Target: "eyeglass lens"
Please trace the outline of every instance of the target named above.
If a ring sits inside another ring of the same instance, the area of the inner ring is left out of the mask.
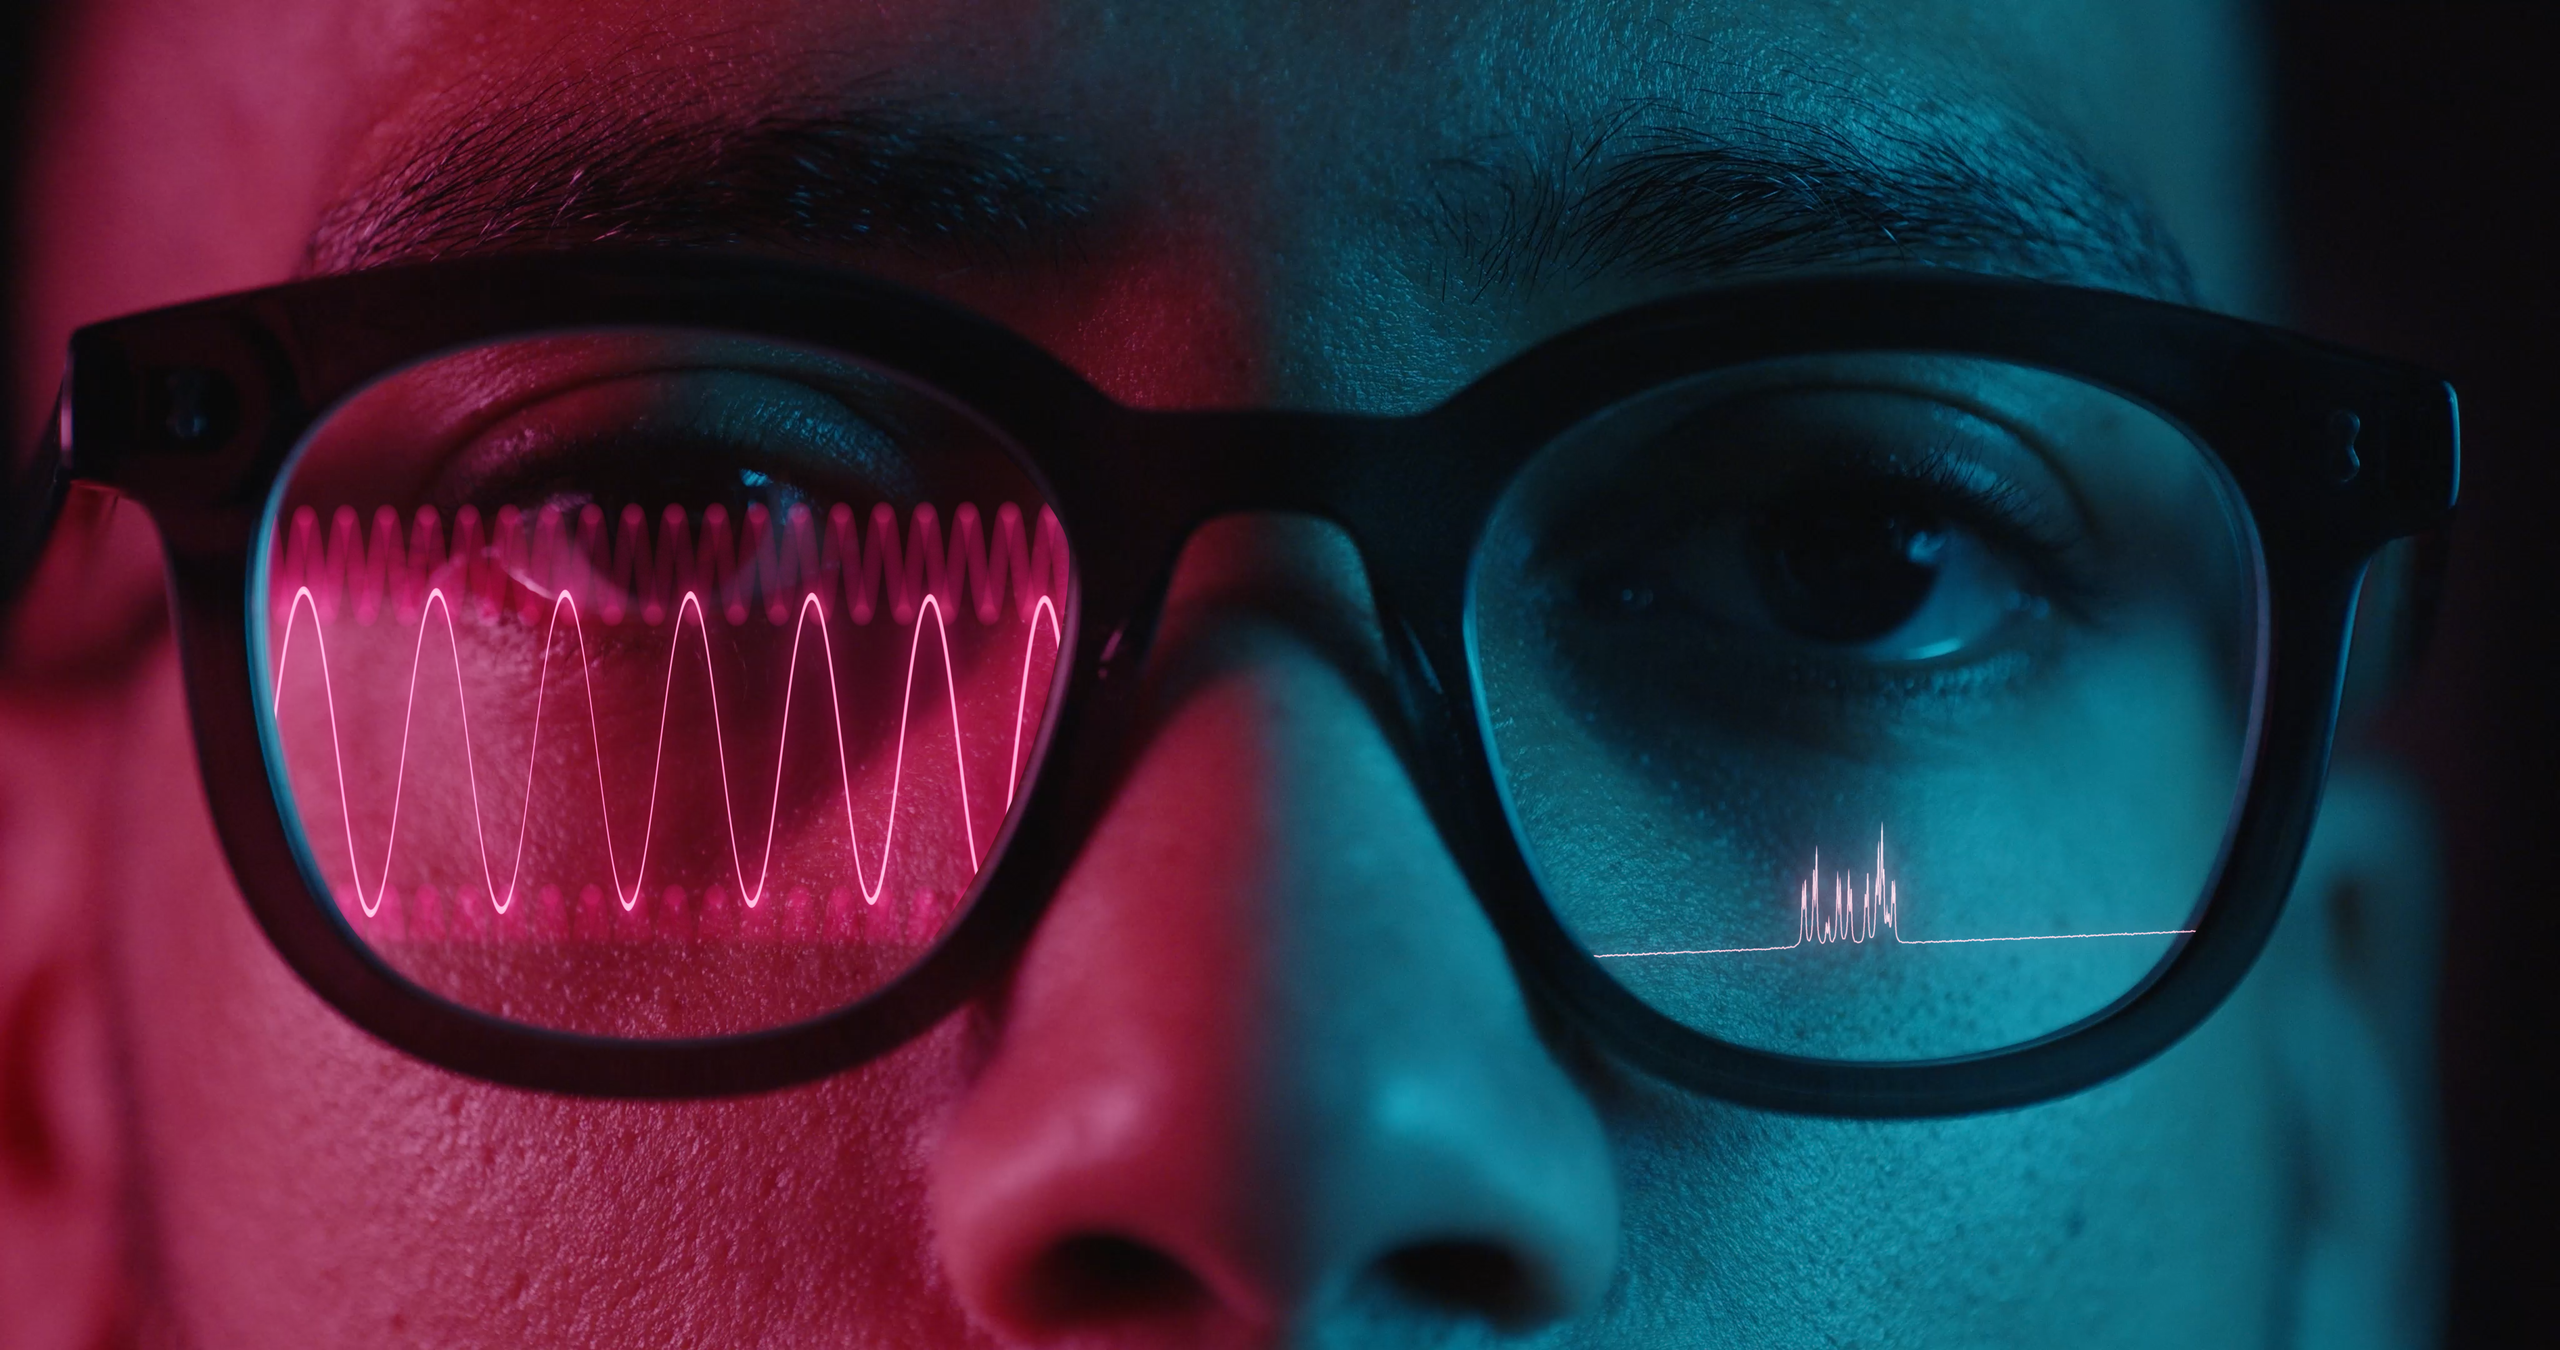
[[[617,330],[508,340],[452,353],[385,377],[326,415],[297,450],[270,503],[254,602],[268,756],[306,867],[357,941],[428,993],[517,1024],[629,1039],[689,1038],[766,1030],[844,1008],[907,971],[956,918],[1029,775],[1053,691],[1072,574],[1064,530],[1013,446],[975,417],[917,383],[838,354],[706,332]]]
[[[1538,455],[1509,487],[1475,559],[1468,620],[1486,733],[1519,838],[1563,924],[1621,985],[1676,1022],[1740,1045],[1836,1061],[1910,1061],[1999,1050],[2060,1031],[2136,991],[2194,926],[2238,799],[2260,664],[2255,537],[2219,464],[2173,423],[2135,403],[2059,374],[1945,353],[1876,353],[1756,363],[1658,389],[1593,418]]]

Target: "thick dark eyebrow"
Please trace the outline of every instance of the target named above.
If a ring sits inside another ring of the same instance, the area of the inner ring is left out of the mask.
[[[1700,126],[1649,102],[1627,106],[1559,153],[1492,152],[1438,160],[1415,179],[1443,286],[1474,295],[1629,275],[1697,282],[1866,264],[1950,266],[2121,288],[2186,301],[2196,293],[2184,256],[2152,212],[2066,142],[2031,123],[1932,126],[1851,100],[1833,120],[1762,114]],[[889,100],[718,115],[616,114],[581,106],[575,89],[552,88],[532,100],[498,102],[436,127],[325,214],[308,242],[304,271],[317,274],[480,253],[604,245],[676,247],[775,246],[823,252],[885,245],[957,254],[1069,248],[1097,212],[1094,179],[1062,139],[983,118],[957,118]]]
[[[1682,123],[1650,104],[1623,110],[1561,154],[1500,153],[1444,160],[1437,167],[1430,221],[1465,270],[1451,280],[1476,292],[1588,281],[1612,275],[1708,280],[1864,264],[1952,267],[2122,289],[2192,303],[2197,290],[2184,255],[2146,203],[2113,181],[2066,141],[2031,124],[2009,121],[1997,127],[1931,126],[1861,107],[1836,123],[1766,115],[1709,130]]]
[[[959,119],[892,102],[755,110],[734,114],[620,115],[567,105],[556,88],[548,97],[477,112],[429,131],[377,176],[326,210],[306,247],[304,271],[313,275],[490,252],[606,245],[702,247],[761,245],[822,250],[885,245],[958,253],[1060,246],[1092,215],[1092,191],[1058,139],[987,120]]]

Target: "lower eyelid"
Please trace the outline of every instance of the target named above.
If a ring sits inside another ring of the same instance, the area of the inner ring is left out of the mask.
[[[1628,645],[1613,643],[1606,652],[1578,652],[1572,661],[1595,688],[1584,697],[1605,699],[1674,727],[1684,719],[1701,719],[1744,732],[1818,746],[1922,735],[1999,715],[2038,684],[2054,663],[2049,655],[2016,645],[1998,647],[1969,662],[1884,666],[1827,659],[1806,652],[1703,650],[1695,643]],[[1695,673],[1675,690],[1656,680],[1639,680],[1632,672],[1681,668]]]

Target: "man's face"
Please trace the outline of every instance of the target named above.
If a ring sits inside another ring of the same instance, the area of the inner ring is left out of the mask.
[[[1143,751],[1008,981],[888,1058],[808,1087],[752,1098],[675,1104],[581,1101],[495,1088],[431,1069],[357,1033],[294,980],[252,925],[210,829],[167,639],[145,639],[129,681],[24,741],[48,771],[49,819],[91,843],[41,873],[96,935],[122,1129],[118,1230],[145,1325],[184,1344],[1494,1344],[1513,1337],[1592,1345],[2206,1344],[2277,1339],[2301,1312],[2305,1104],[2279,1030],[2288,997],[2264,975],[2177,1050],[2101,1089],[2019,1112],[1924,1123],[1843,1122],[1755,1113],[1662,1085],[1559,1030],[1524,993],[1360,690],[1383,655],[1359,562],[1340,535],[1303,521],[1247,518],[1205,532],[1178,569]],[[2254,295],[2240,141],[2208,130],[2245,113],[2216,15],[2110,3],[1298,6],[876,3],[296,5],[132,1],[91,7],[68,28],[37,162],[24,329],[45,352],[76,322],[293,275],[431,254],[589,242],[652,169],[775,115],[889,115],[1014,145],[1040,204],[986,229],[937,234],[929,200],[884,205],[875,234],[744,220],[691,229],[735,247],[820,256],[939,292],[1018,329],[1130,404],[1422,409],[1532,342],[1635,301],[1732,278],[1913,261],[2184,295],[2179,251],[2210,300]],[[1737,146],[1770,165],[1981,166],[2013,234],[1908,244],[1816,181],[1759,237],[1666,204],[1649,250],[1595,225],[1628,158],[1666,146]],[[110,529],[80,606],[90,616],[153,604],[154,572]]]

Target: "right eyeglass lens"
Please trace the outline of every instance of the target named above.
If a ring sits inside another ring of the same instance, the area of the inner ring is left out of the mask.
[[[1876,353],[1755,363],[1658,389],[1589,419],[1527,464],[1497,509],[1473,566],[1469,628],[1486,732],[1517,835],[1561,921],[1624,987],[1680,1023],[1734,1044],[1840,1062],[1903,1062],[1996,1051],[2064,1030],[2140,988],[2195,926],[2239,798],[2261,674],[2260,567],[2246,513],[2215,459],[2160,414],[2077,379],[1986,359],[1930,353]]]
[[[825,1015],[883,989],[918,963],[965,910],[1033,773],[1053,695],[1073,579],[1064,531],[1017,449],[986,423],[911,379],[840,353],[709,331],[624,329],[497,341],[394,372],[329,411],[294,454],[270,504],[253,611],[271,770],[308,877],[356,941],[426,993],[517,1024],[621,1039],[659,1040],[753,1033]]]

